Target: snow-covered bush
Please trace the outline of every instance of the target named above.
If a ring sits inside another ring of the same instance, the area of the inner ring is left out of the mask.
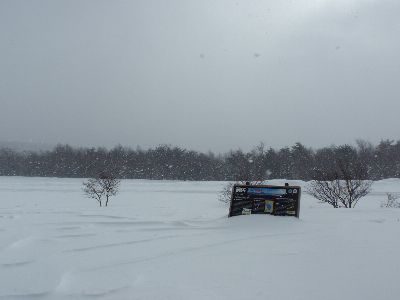
[[[386,200],[382,202],[381,207],[394,208],[400,208],[400,193],[386,193],[387,197],[387,199]]]

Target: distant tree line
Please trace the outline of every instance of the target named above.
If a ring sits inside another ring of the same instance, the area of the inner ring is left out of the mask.
[[[247,153],[241,150],[235,150],[224,154],[204,153],[188,150],[176,146],[162,145],[148,150],[126,148],[118,146],[110,150],[103,148],[75,148],[68,145],[58,145],[52,151],[34,152],[20,152],[4,148],[0,150],[0,176],[7,176],[78,177],[83,178],[95,177],[104,171],[115,174],[118,178],[172,180],[247,180],[252,181],[274,179],[291,179],[310,180],[328,173],[339,164],[351,166],[356,164],[362,170],[360,179],[377,180],[387,178],[400,178],[400,141],[382,140],[377,146],[365,141],[358,140],[355,146],[349,145],[333,146],[317,149],[313,149],[298,143],[292,146],[279,149],[266,148],[262,143]]]

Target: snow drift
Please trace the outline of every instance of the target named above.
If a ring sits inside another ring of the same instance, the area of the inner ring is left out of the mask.
[[[257,215],[226,218],[228,208],[217,201],[217,195],[224,183],[218,182],[187,182],[128,180],[122,182],[121,193],[110,201],[110,207],[100,208],[94,200],[85,198],[81,190],[81,179],[0,177],[0,299],[248,299],[397,299],[400,292],[398,281],[400,266],[400,209],[380,209],[380,203],[386,197],[385,192],[400,192],[400,180],[393,179],[376,182],[370,195],[361,200],[355,209],[334,209],[315,200],[306,194],[302,195],[300,219],[265,215]],[[286,181],[273,180],[269,184],[281,184]],[[304,186],[305,182],[291,181],[290,183]]]

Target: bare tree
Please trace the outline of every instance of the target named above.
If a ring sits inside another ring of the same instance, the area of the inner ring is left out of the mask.
[[[114,176],[113,175],[101,174],[100,178],[100,185],[103,189],[104,196],[106,197],[106,201],[105,206],[108,206],[109,198],[109,197],[114,196],[118,193],[120,182],[121,181]]]
[[[321,201],[329,204],[336,208],[341,207],[349,208],[353,208],[358,203],[359,199],[367,195],[370,191],[370,187],[372,182],[368,180],[352,179],[340,179],[338,178],[333,180],[315,180],[311,181],[308,188],[308,192],[317,199]]]
[[[99,182],[99,179],[91,178],[84,182],[83,183],[83,190],[87,197],[90,198],[94,199],[98,201],[100,207],[102,206],[103,190]]]
[[[372,180],[367,180],[368,171],[363,163],[359,160],[355,149],[350,146],[342,146],[335,149],[338,154],[335,159],[333,168],[329,170],[315,170],[314,180],[309,183],[308,192],[313,196],[319,200],[327,203],[336,208],[340,207],[351,208],[355,207],[359,200],[370,192],[370,188],[372,184]]]
[[[109,198],[116,195],[119,190],[120,180],[114,176],[103,173],[96,178],[91,178],[84,182],[83,183],[83,190],[87,197],[94,199],[98,201],[100,208],[102,205],[102,201],[105,196],[106,199],[105,206],[108,206]]]

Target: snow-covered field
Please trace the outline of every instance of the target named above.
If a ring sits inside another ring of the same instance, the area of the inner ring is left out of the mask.
[[[217,182],[186,182],[127,180],[122,182],[121,193],[110,201],[110,207],[97,207],[97,201],[83,197],[80,179],[0,177],[0,299],[203,299],[309,299],[356,299],[365,300],[400,299],[400,209],[384,209],[379,207],[387,192],[400,192],[400,180],[394,179],[377,182],[373,187],[373,193],[360,201],[359,206],[354,209],[334,209],[317,201],[303,193],[302,197],[300,218],[258,215],[227,218],[227,208],[216,200],[223,183]],[[285,181],[270,181],[272,185]]]

